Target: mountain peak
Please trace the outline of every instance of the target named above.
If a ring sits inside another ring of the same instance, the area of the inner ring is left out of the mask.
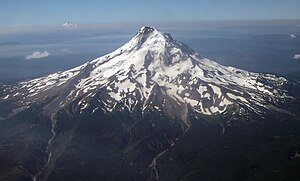
[[[270,100],[276,100],[288,98],[284,92],[279,89],[287,82],[284,78],[278,78],[272,75],[266,75],[224,66],[203,57],[196,53],[186,45],[172,38],[170,34],[161,32],[153,27],[148,27],[144,26],[138,32],[130,41],[118,49],[111,53],[93,60],[85,64],[70,70],[49,75],[49,76],[35,79],[28,82],[21,82],[14,90],[19,90],[19,94],[12,92],[4,95],[3,99],[24,100],[16,95],[24,96],[25,95],[27,102],[21,102],[22,106],[27,106],[40,100],[44,100],[50,95],[58,97],[46,108],[52,113],[54,107],[58,109],[68,105],[75,100],[79,100],[78,107],[81,111],[86,109],[89,104],[84,104],[95,97],[95,95],[101,94],[105,100],[102,110],[109,111],[113,111],[120,102],[131,111],[138,105],[144,110],[152,106],[161,107],[172,116],[176,117],[180,117],[180,113],[176,112],[178,108],[183,106],[188,105],[190,109],[201,114],[209,115],[222,113],[231,107],[239,103],[252,108],[252,105],[268,105]],[[59,88],[63,89],[61,93]]]
[[[62,28],[68,30],[73,29],[77,29],[78,27],[78,25],[68,21],[61,25]]]
[[[170,34],[166,33],[160,31],[154,27],[146,26],[144,26],[138,30],[136,37],[137,37],[140,44],[144,43],[147,39],[156,39],[156,40],[160,39],[162,41],[169,41],[173,40],[173,39]]]
[[[148,33],[156,31],[158,31],[155,27],[145,26],[144,26],[140,28],[139,33],[145,34],[143,33]]]

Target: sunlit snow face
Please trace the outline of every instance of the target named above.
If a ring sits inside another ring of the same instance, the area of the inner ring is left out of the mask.
[[[254,73],[231,67],[226,67],[208,59],[202,57],[185,45],[175,40],[168,34],[162,33],[154,28],[147,27],[143,27],[129,42],[113,52],[76,68],[67,71],[55,73],[48,76],[21,83],[16,89],[21,90],[22,94],[18,95],[11,93],[7,94],[3,99],[9,99],[20,96],[33,102],[48,96],[47,92],[51,92],[59,87],[63,90],[61,95],[67,96],[67,99],[62,99],[58,106],[62,107],[66,105],[71,101],[80,97],[79,105],[82,111],[89,107],[87,99],[92,99],[100,89],[107,98],[106,105],[107,110],[111,111],[117,103],[124,99],[128,99],[126,105],[131,111],[138,101],[147,108],[147,104],[153,96],[162,95],[165,104],[189,105],[196,112],[209,115],[214,114],[218,114],[226,111],[227,107],[237,102],[241,102],[250,107],[253,103],[263,105],[265,96],[280,98],[286,98],[285,94],[279,92],[269,85],[277,86],[287,81],[282,78],[277,78],[272,75],[266,75]],[[265,84],[257,78],[262,77],[270,83]]]

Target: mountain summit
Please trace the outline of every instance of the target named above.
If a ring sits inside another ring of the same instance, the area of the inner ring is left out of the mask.
[[[73,29],[77,29],[78,27],[78,25],[68,21],[64,23],[60,26],[64,29],[67,30]]]
[[[69,70],[59,72],[43,77],[10,85],[0,85],[0,180],[97,180],[101,179],[106,180],[237,180],[284,180],[294,174],[299,179],[299,143],[300,137],[299,100],[290,93],[292,84],[284,78],[268,74],[256,73],[221,65],[200,55],[184,44],[172,38],[170,34],[164,33],[152,27],[142,27],[130,41],[113,52]]]
[[[254,73],[239,69],[223,66],[213,61],[199,55],[186,45],[173,39],[170,34],[163,33],[152,27],[142,27],[130,41],[118,49],[111,53],[91,61],[83,65],[67,71],[60,72],[26,82],[21,82],[12,89],[7,90],[4,99],[13,99],[18,100],[18,104],[25,108],[33,104],[51,97],[55,97],[45,108],[46,112],[55,114],[60,109],[66,106],[75,100],[80,99],[77,108],[83,111],[90,106],[94,106],[87,103],[97,94],[101,94],[105,99],[100,100],[103,104],[100,108],[111,112],[121,102],[131,111],[139,104],[143,110],[152,106],[164,110],[171,116],[179,117],[177,107],[186,107],[195,112],[206,115],[219,114],[225,111],[232,105],[241,104],[254,110],[257,108],[266,108],[278,101],[288,98],[284,90],[281,89],[288,81],[282,77],[278,78],[273,75]]]

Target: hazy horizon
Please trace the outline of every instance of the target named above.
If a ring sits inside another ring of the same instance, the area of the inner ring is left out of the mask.
[[[299,41],[300,29],[297,25],[298,21],[269,21],[265,23],[255,21],[238,23],[236,21],[223,23],[215,22],[206,22],[205,27],[203,22],[197,22],[200,24],[190,24],[185,22],[179,27],[177,23],[159,24],[149,24],[164,32],[171,33],[174,39],[178,40],[186,44],[205,57],[212,59],[222,64],[257,72],[271,73],[285,76],[289,74],[300,72],[300,62],[298,59],[300,43]],[[27,32],[21,31],[0,34],[0,69],[1,81],[21,80],[46,75],[57,71],[69,69],[106,54],[118,48],[128,41],[129,41],[143,24],[133,24],[122,28],[116,27],[93,27],[85,29],[80,25],[75,29],[64,29],[59,25],[52,29],[35,29]]]
[[[214,1],[208,0],[198,1],[194,0],[184,1],[177,0],[173,1],[141,1],[133,0],[128,2],[119,0],[107,1],[100,1],[92,0],[87,2],[79,0],[69,1],[48,1],[44,2],[35,0],[26,1],[16,0],[8,1],[1,1],[0,12],[0,69],[1,81],[9,79],[23,79],[40,76],[74,67],[92,59],[109,53],[125,43],[143,26],[152,26],[164,32],[171,33],[174,38],[188,45],[199,53],[220,63],[248,70],[283,75],[300,71],[300,64],[298,60],[299,50],[300,22],[300,1],[293,0],[281,1],[277,0],[255,1],[239,1],[235,0],[223,1]]]

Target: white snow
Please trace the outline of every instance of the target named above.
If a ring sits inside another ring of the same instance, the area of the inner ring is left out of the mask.
[[[70,22],[66,22],[60,26],[63,27],[61,28],[68,30],[73,29],[77,29],[78,27],[79,26],[75,24]]]
[[[7,95],[2,99],[8,99],[9,98],[9,94]]]
[[[166,34],[152,28],[143,27],[129,42],[111,53],[93,60],[89,62],[70,70],[56,73],[43,77],[20,83],[18,88],[27,100],[33,100],[40,95],[52,90],[60,88],[66,91],[67,98],[64,104],[81,96],[85,98],[94,96],[97,91],[105,89],[112,100],[106,101],[102,101],[108,110],[112,110],[115,104],[123,98],[136,97],[138,92],[142,97],[140,101],[143,108],[147,107],[146,103],[150,95],[156,93],[160,93],[170,97],[178,104],[183,105],[187,103],[197,112],[204,114],[214,114],[223,112],[227,106],[232,104],[236,101],[240,101],[248,104],[248,100],[243,97],[244,92],[248,92],[253,100],[264,101],[262,97],[266,95],[278,98],[283,97],[279,91],[273,91],[269,86],[265,85],[258,81],[258,77],[262,76],[271,82],[276,82],[277,85],[282,85],[287,81],[283,78],[278,78],[273,75],[254,73],[232,67],[226,67],[206,58],[200,56],[187,49],[178,42],[172,39]],[[131,110],[136,104],[136,100],[130,99],[127,107]],[[212,107],[204,107],[202,99],[211,103]],[[86,108],[88,104],[82,102],[82,109]],[[202,96],[194,97],[195,90]],[[63,88],[71,86],[71,89]],[[2,99],[8,99],[8,95]],[[220,107],[226,107],[221,111]],[[17,97],[21,95],[13,94]]]

